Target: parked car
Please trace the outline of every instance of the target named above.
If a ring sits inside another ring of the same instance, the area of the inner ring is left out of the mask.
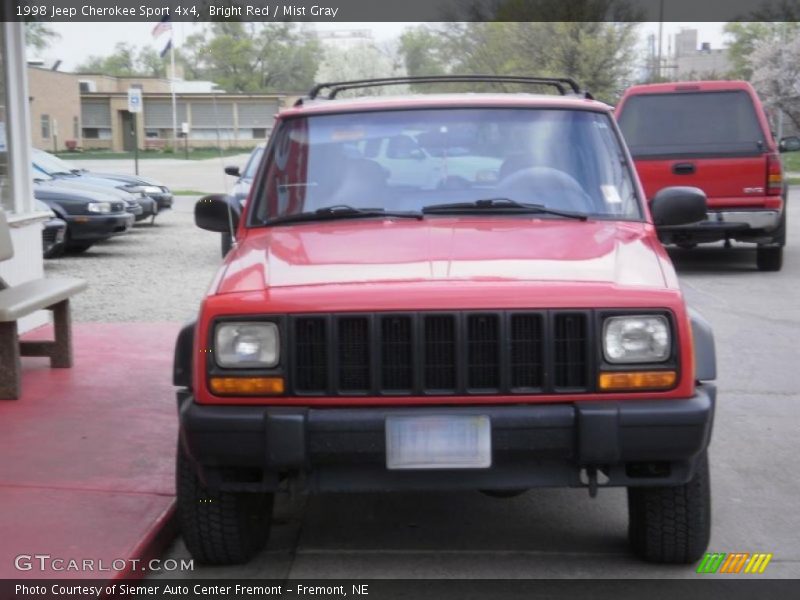
[[[128,188],[142,193],[156,202],[156,213],[171,209],[175,198],[169,188],[153,179],[140,175],[132,175],[116,173],[108,173],[104,171],[91,171],[71,165],[76,173],[118,181],[132,187]]]
[[[128,211],[139,221],[150,218],[154,219],[158,212],[158,203],[145,194],[141,186],[137,184],[125,183],[118,180],[72,168],[69,164],[53,155],[38,149],[32,149],[34,173],[42,173],[56,179],[75,182],[83,185],[87,185],[105,189],[113,189],[127,194]]]
[[[225,173],[238,178],[231,191],[231,196],[242,208],[248,195],[262,157],[265,145],[261,144],[252,151],[243,170],[236,166],[229,166],[225,167]],[[221,234],[221,252],[223,257],[229,252],[232,246],[233,240],[231,233],[228,231]]]
[[[67,223],[56,215],[48,205],[39,200],[34,200],[38,211],[50,213],[51,218],[43,223],[42,239],[43,247],[43,257],[47,259],[57,257],[62,255],[64,250],[66,238]]]
[[[59,180],[34,180],[34,197],[44,203],[61,219],[66,222],[67,228],[64,240],[63,250],[73,252],[83,252],[96,243],[126,232],[132,227],[135,217],[126,211],[125,201],[106,192],[90,188],[66,187]]]
[[[617,119],[635,160],[637,169],[648,198],[653,199],[660,189],[669,186],[695,186],[704,190],[708,199],[709,210],[706,220],[689,226],[662,229],[660,237],[663,242],[689,248],[698,244],[724,241],[728,247],[731,240],[756,244],[757,267],[765,272],[781,270],[786,236],[786,205],[787,189],[783,179],[779,152],[800,149],[800,139],[794,137],[775,142],[762,104],[751,85],[743,81],[693,81],[633,86],[626,91],[617,108]]]
[[[312,492],[435,490],[483,490],[500,496],[537,487],[584,487],[593,497],[601,487],[627,487],[630,543],[638,557],[661,563],[689,563],[702,557],[710,536],[710,493],[707,455],[716,398],[714,343],[708,323],[687,308],[673,266],[653,227],[690,224],[706,217],[704,192],[685,186],[662,189],[648,206],[610,107],[593,100],[570,79],[441,76],[436,82],[509,81],[551,85],[563,95],[477,93],[360,99],[332,99],[340,89],[388,83],[383,80],[328,84],[279,114],[255,184],[241,217],[239,203],[224,195],[206,196],[194,208],[197,226],[215,232],[226,232],[231,211],[237,218],[237,246],[227,255],[200,307],[196,322],[183,328],[177,339],[174,370],[180,426],[177,466],[178,517],[186,546],[197,561],[215,564],[244,562],[263,547],[269,534],[274,494],[284,486]],[[461,189],[393,185],[382,164],[351,152],[355,142],[457,130],[474,157],[485,156],[487,171],[500,164],[497,181]]]
[[[385,168],[389,184],[393,186],[410,186],[419,188],[432,189],[443,186],[459,188],[494,183],[498,180],[502,160],[495,157],[475,156],[470,148],[458,145],[458,140],[447,140],[454,135],[448,130],[444,132],[424,132],[420,135],[414,135],[415,132],[407,132],[387,138],[376,138],[356,144],[357,152],[361,157],[373,160]]]

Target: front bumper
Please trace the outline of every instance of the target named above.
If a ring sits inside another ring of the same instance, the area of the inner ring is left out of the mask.
[[[124,233],[131,229],[134,221],[134,215],[127,213],[122,214],[108,215],[68,215],[66,219],[68,226],[70,241],[100,241],[116,235]]]
[[[44,223],[42,235],[43,249],[43,254],[46,258],[53,253],[57,252],[64,245],[67,225],[66,222],[59,218],[53,218]]]
[[[135,215],[135,218],[137,222],[151,217],[158,214],[158,205],[156,201],[149,197],[142,197],[137,199],[137,202],[141,208],[141,212]]]
[[[479,489],[512,490],[539,487],[578,487],[584,485],[582,469],[594,466],[602,472],[601,483],[608,486],[679,485],[690,480],[697,459],[710,442],[716,394],[713,384],[699,385],[693,398],[676,400],[598,401],[540,405],[504,405],[460,407],[358,408],[330,408],[197,405],[189,391],[178,391],[181,443],[208,487],[233,491],[275,491],[284,479],[297,479],[311,491],[369,491]],[[385,467],[385,421],[387,416],[412,416],[487,415],[491,421],[492,465],[489,469],[392,471]]]
[[[159,211],[167,210],[172,208],[174,200],[173,195],[170,193],[165,192],[161,194],[150,194],[149,197],[156,202]]]

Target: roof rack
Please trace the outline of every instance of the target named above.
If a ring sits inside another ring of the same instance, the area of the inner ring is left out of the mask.
[[[311,100],[319,99],[332,100],[342,91],[361,88],[378,87],[407,84],[492,82],[526,84],[531,85],[548,85],[556,88],[561,95],[577,95],[590,99],[594,98],[589,92],[582,90],[574,79],[570,78],[537,77],[504,75],[434,75],[432,76],[413,76],[369,79],[324,83],[316,85],[310,90],[306,99]],[[295,104],[302,104],[302,98]],[[328,90],[326,94],[322,94],[323,90]]]

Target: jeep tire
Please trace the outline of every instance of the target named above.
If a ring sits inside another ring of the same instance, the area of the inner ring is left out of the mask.
[[[244,564],[264,547],[269,536],[274,495],[270,493],[253,493],[214,491],[207,488],[198,477],[190,460],[179,445],[177,460],[176,475],[178,520],[185,544],[193,558],[201,563],[215,565]]]
[[[651,562],[681,564],[693,563],[700,559],[707,548],[710,536],[711,515],[709,470],[707,457],[705,453],[698,459],[695,473],[689,482],[683,485],[670,487],[628,487],[629,541],[633,551],[638,557]]]

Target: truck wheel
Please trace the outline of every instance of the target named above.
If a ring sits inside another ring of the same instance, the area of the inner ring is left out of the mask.
[[[176,471],[178,518],[185,544],[193,558],[202,563],[217,565],[241,564],[246,562],[264,547],[269,536],[274,494],[212,491],[205,487],[198,477],[190,461],[179,447]]]
[[[658,563],[688,564],[699,560],[707,548],[710,536],[711,511],[709,470],[707,455],[703,455],[698,461],[695,474],[689,482],[683,485],[668,487],[628,487],[629,526],[629,541],[635,554],[645,560]]]
[[[771,272],[780,271],[782,267],[783,259],[783,247],[758,247],[756,257],[757,267],[759,271]]]

